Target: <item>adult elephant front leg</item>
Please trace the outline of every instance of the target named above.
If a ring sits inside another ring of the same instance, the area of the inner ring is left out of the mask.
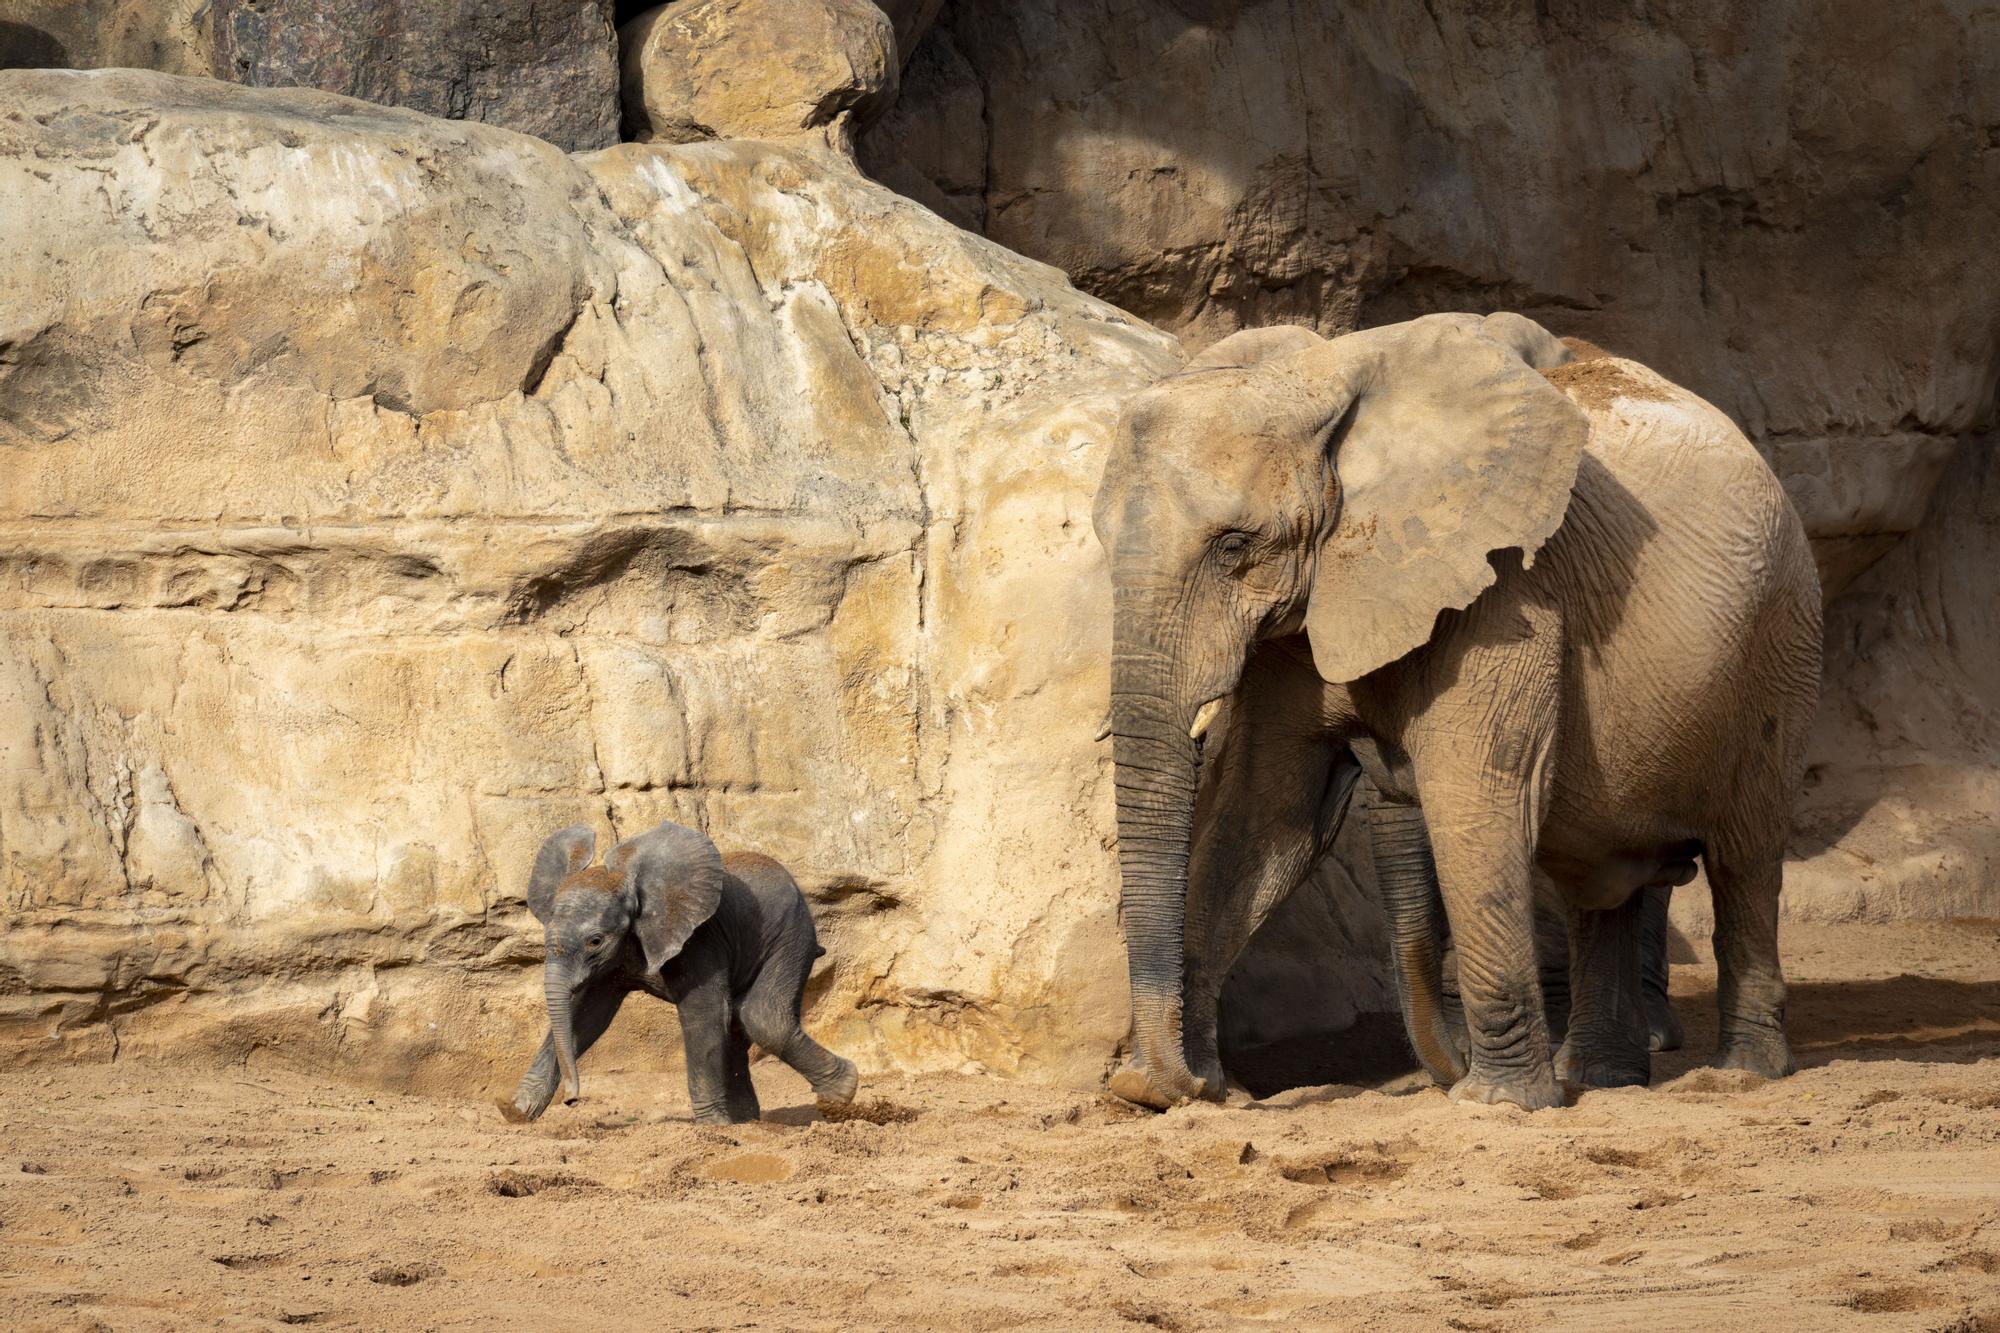
[[[1443,903],[1449,919],[1468,1038],[1468,1071],[1450,1090],[1454,1100],[1509,1101],[1531,1110],[1563,1104],[1554,1074],[1535,945],[1534,886],[1536,852],[1554,766],[1561,678],[1561,623],[1550,608],[1502,597],[1480,602],[1454,629],[1448,683],[1433,692],[1428,673],[1404,679],[1400,711],[1413,718],[1404,737],[1431,841]]]
[[[1534,947],[1534,925],[1529,880],[1532,851],[1521,835],[1524,826],[1532,827],[1536,816],[1524,792],[1515,801],[1480,801],[1460,806],[1427,790],[1422,801],[1429,817],[1441,892],[1452,926],[1460,994],[1465,1014],[1468,1040],[1467,1072],[1449,1091],[1453,1099],[1489,1103],[1508,1101],[1532,1110],[1563,1104],[1554,1075]]]
[[[1428,829],[1419,807],[1388,801],[1378,795],[1370,802],[1369,817],[1376,883],[1391,933],[1392,967],[1408,1038],[1423,1067],[1437,1083],[1449,1088],[1466,1074],[1464,1017],[1449,1006],[1443,991],[1441,900]]]

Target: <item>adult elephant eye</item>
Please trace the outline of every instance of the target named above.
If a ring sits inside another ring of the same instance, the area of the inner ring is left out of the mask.
[[[1216,541],[1216,550],[1223,556],[1233,558],[1242,556],[1250,547],[1251,539],[1248,534],[1240,532],[1233,532],[1225,534]]]

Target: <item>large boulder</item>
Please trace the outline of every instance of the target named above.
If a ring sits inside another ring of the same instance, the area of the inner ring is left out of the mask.
[[[623,88],[627,137],[636,141],[682,143],[731,138],[782,140],[811,134],[841,149],[850,148],[853,134],[879,117],[894,99],[899,69],[894,24],[871,0],[675,0],[628,21],[621,29]]]
[[[1180,363],[1175,341],[863,178],[830,152],[747,143],[623,147],[572,158],[526,135],[333,97],[131,72],[0,73],[0,251],[22,259],[0,303],[0,896],[0,1049],[15,1058],[175,1049],[311,1065],[405,1086],[510,1085],[537,1038],[539,933],[520,904],[528,863],[547,831],[582,820],[609,839],[672,817],[786,861],[810,894],[829,950],[809,993],[814,1031],[870,1068],[982,1068],[1085,1085],[1101,1077],[1128,1022],[1116,896],[1109,748],[1092,740],[1107,692],[1108,588],[1088,515],[1108,425],[1125,393]],[[1378,971],[1326,959],[1315,996],[1285,960],[1246,973],[1289,988],[1267,1036],[1382,1002]],[[672,1023],[638,1005],[600,1061],[636,1060]]]

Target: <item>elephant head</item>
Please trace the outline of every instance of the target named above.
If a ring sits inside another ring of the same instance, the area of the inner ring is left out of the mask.
[[[634,941],[649,974],[678,955],[694,930],[714,913],[721,900],[723,870],[719,853],[706,835],[669,822],[616,846],[601,867],[591,865],[596,839],[589,828],[579,825],[556,832],[542,846],[534,864],[527,895],[528,907],[545,928],[544,987],[552,1038],[567,1098],[573,1099],[579,1094],[573,1014],[577,994],[590,982],[616,966],[629,941]]]
[[[1182,1043],[1183,924],[1201,737],[1259,639],[1304,633],[1319,674],[1335,683],[1352,683],[1426,643],[1441,611],[1468,606],[1496,576],[1488,555],[1513,546],[1528,559],[1562,522],[1587,430],[1583,414],[1535,369],[1568,360],[1568,352],[1540,326],[1518,316],[1439,315],[1326,340],[1299,329],[1239,333],[1133,399],[1121,415],[1095,505],[1094,524],[1112,565],[1114,616],[1111,710],[1124,923],[1128,946],[1136,1044],[1159,1091],[1174,1100],[1214,1093],[1189,1072]]]

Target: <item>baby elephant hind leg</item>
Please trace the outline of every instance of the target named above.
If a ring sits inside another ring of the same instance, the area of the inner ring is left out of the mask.
[[[1770,1078],[1784,1077],[1796,1069],[1783,1027],[1786,990],[1779,959],[1777,938],[1782,859],[1778,853],[1743,858],[1724,851],[1705,858],[1715,913],[1713,946],[1718,969],[1717,1000],[1720,1023],[1718,1067],[1744,1070]]]
[[[1633,893],[1622,906],[1606,911],[1571,911],[1570,916],[1570,989],[1573,1005],[1568,1031],[1555,1063],[1558,1079],[1582,1087],[1644,1086],[1649,1082],[1651,1045],[1641,969],[1641,928],[1645,907],[1644,893]]]
[[[853,1063],[826,1049],[804,1032],[798,1020],[812,957],[810,953],[793,966],[767,968],[752,985],[741,1004],[741,1020],[750,1038],[806,1078],[821,1105],[844,1106],[852,1101],[859,1087],[858,1073]]]

